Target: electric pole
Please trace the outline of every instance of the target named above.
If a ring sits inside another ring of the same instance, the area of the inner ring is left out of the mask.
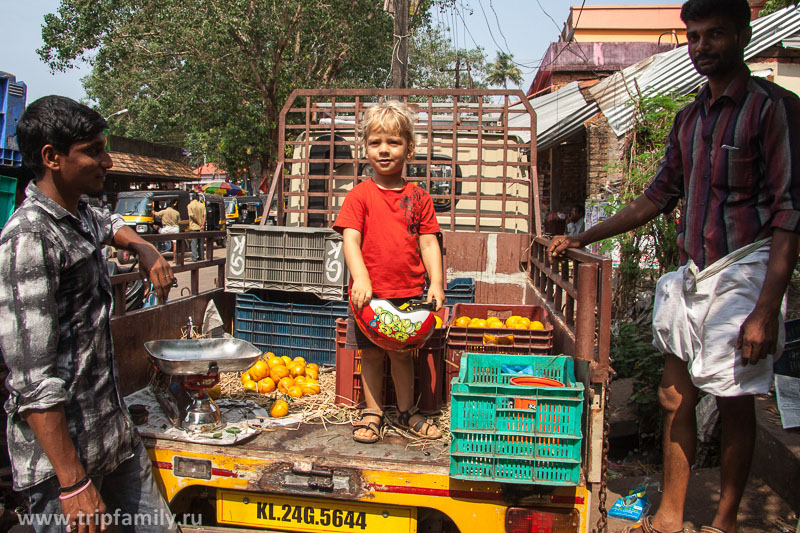
[[[388,0],[394,4],[394,43],[392,55],[392,74],[393,88],[406,88],[407,84],[409,23],[408,19],[409,13],[409,0]]]

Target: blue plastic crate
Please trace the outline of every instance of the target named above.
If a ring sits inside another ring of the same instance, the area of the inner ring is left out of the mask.
[[[335,322],[337,318],[345,318],[347,314],[347,302],[330,302],[318,305],[286,302],[271,302],[262,300],[252,293],[236,294],[234,329],[234,336],[252,343],[261,350],[291,357],[302,356],[306,361],[324,365],[334,365],[336,352],[335,331]]]
[[[444,292],[446,299],[445,305],[451,306],[457,303],[474,303],[475,287],[475,282],[473,278],[455,278],[448,283]]]
[[[9,149],[0,149],[0,166],[14,167],[18,167],[22,166],[22,156],[20,151]]]
[[[445,290],[446,302],[448,305],[452,305],[456,303],[474,303],[475,288],[476,286],[473,278],[455,278],[448,283]]]
[[[533,356],[480,353],[467,353],[458,378],[453,378],[451,396],[451,423],[450,476],[458,479],[551,485],[577,485],[580,480],[584,385],[575,381],[572,358],[565,356]],[[558,379],[566,387],[514,386],[509,381],[524,368],[524,374]]]

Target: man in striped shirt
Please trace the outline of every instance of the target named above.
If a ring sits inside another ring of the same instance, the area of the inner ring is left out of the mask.
[[[749,472],[755,437],[754,394],[769,392],[772,373],[772,356],[782,350],[783,322],[782,301],[798,256],[798,232],[800,228],[800,101],[794,94],[770,82],[751,76],[742,55],[751,37],[750,10],[747,0],[690,0],[682,6],[681,17],[687,27],[688,51],[695,67],[708,81],[693,102],[677,113],[660,168],[646,192],[607,221],[577,235],[555,237],[549,251],[554,255],[634,229],[675,208],[681,200],[685,200],[677,236],[682,266],[658,280],[653,317],[654,344],[665,354],[665,367],[658,395],[664,412],[664,493],[658,512],[631,531],[638,532],[682,532],[684,502],[696,445],[695,406],[699,389],[716,396],[722,427],[721,495],[713,525],[703,527],[703,533],[735,533],[738,508]]]

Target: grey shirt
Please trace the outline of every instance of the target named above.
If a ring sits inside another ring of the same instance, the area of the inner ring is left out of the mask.
[[[4,227],[0,240],[0,348],[9,370],[7,385],[10,395],[5,407],[8,414],[7,437],[16,490],[29,488],[55,475],[53,468],[22,415],[29,411],[63,405],[71,438],[88,475],[101,475],[113,471],[119,464],[133,455],[133,444],[140,438],[122,406],[109,322],[112,303],[111,286],[101,249],[125,223],[121,217],[79,202],[77,218],[48,197],[32,183],[26,189],[27,198]]]

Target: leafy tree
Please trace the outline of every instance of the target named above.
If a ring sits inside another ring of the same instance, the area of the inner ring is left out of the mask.
[[[426,25],[414,32],[410,45],[409,60],[409,87],[413,87],[425,89],[446,88],[454,87],[455,69],[459,67],[461,80],[460,87],[465,88],[470,87],[470,77],[473,88],[486,88],[487,70],[484,51],[480,48],[464,50],[456,50],[453,46],[451,41],[440,26],[431,27]]]
[[[772,13],[791,5],[797,5],[797,0],[768,0],[763,7],[759,12],[759,16],[764,16]]]
[[[513,61],[513,55],[498,51],[495,62],[488,65],[488,70],[487,83],[497,86],[502,85],[505,89],[509,80],[517,85],[521,84],[523,80],[522,73]]]
[[[85,81],[87,94],[98,102],[101,112],[108,113],[124,107],[130,109],[128,116],[114,123],[116,132],[158,142],[174,142],[200,151],[216,147],[227,169],[243,169],[256,162],[265,174],[274,165],[279,110],[291,90],[298,87],[380,86],[388,71],[391,54],[392,20],[374,0],[355,0],[351,2],[310,2],[299,0],[62,0],[57,14],[46,15],[40,56],[54,69],[64,70],[81,57],[93,63],[93,72]]]

